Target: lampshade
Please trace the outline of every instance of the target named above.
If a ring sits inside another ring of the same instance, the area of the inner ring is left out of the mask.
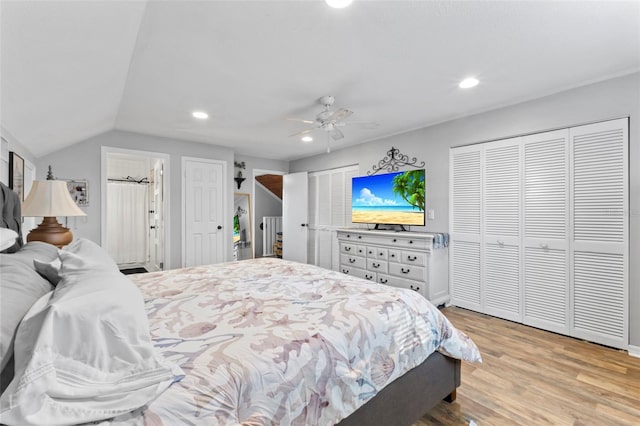
[[[27,237],[27,242],[36,241],[48,243],[56,246],[60,248],[70,243],[73,238],[72,232],[67,228],[62,226],[57,220],[57,216],[85,216],[86,214],[76,205],[67,188],[66,182],[54,180],[48,180],[44,181],[34,181],[31,189],[27,197],[22,206],[22,212],[23,216],[39,216],[43,217],[43,222],[30,232]]]
[[[76,204],[69,193],[66,182],[55,180],[46,180],[44,181],[34,181],[31,189],[27,197],[22,206],[22,212],[23,216],[53,217],[62,216],[85,216],[86,214]]]

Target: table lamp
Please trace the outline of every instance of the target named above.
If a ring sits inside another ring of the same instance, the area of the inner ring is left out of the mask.
[[[70,243],[73,239],[73,233],[57,221],[57,216],[83,216],[87,215],[79,208],[71,197],[65,181],[54,180],[50,166],[46,181],[35,181],[27,197],[22,206],[22,215],[30,217],[43,217],[42,223],[28,234],[27,241],[39,241],[51,244],[60,248]]]

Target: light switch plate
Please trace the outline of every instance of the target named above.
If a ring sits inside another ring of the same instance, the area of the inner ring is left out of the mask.
[[[428,219],[430,220],[434,220],[435,218],[435,211],[433,209],[429,209],[428,212]]]

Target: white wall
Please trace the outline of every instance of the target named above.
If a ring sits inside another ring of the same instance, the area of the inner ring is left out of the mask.
[[[35,165],[35,158],[33,154],[25,147],[8,131],[3,127],[0,126],[0,136],[5,139],[8,143],[8,150],[16,153],[26,161],[24,162],[29,162]],[[8,157],[6,158],[7,162],[0,161],[0,181],[8,186]]]
[[[228,148],[207,144],[177,140],[121,131],[110,131],[39,158],[36,162],[38,169],[38,179],[44,179],[48,165],[52,165],[54,175],[58,178],[66,178],[87,179],[89,183],[89,206],[82,209],[87,213],[87,217],[70,218],[68,225],[76,237],[84,237],[101,244],[101,147],[105,146],[170,154],[170,207],[171,245],[168,249],[171,269],[181,266],[182,212],[181,198],[182,186],[181,157],[186,156],[227,161],[227,180],[230,185],[236,183],[232,180],[233,166],[233,151]],[[233,191],[228,191],[227,206],[233,206]],[[232,247],[228,247],[224,257],[227,261],[232,259]],[[229,234],[227,240],[232,242],[232,226],[225,227]]]
[[[435,220],[427,222],[425,229],[431,231],[444,231],[448,229],[448,167],[450,147],[466,145],[481,142],[626,116],[630,117],[630,277],[630,345],[640,348],[640,262],[633,261],[640,258],[640,72],[629,75],[601,82],[512,106],[436,125],[422,129],[333,152],[291,162],[291,172],[321,170],[358,163],[362,174],[366,174],[385,154],[392,146],[400,149],[402,153],[426,161],[427,179],[427,209],[435,209]]]

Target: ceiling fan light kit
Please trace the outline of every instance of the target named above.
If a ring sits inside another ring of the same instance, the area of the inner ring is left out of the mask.
[[[346,7],[350,5],[351,4],[353,0],[325,0],[325,1],[330,7],[335,8],[341,9]]]

